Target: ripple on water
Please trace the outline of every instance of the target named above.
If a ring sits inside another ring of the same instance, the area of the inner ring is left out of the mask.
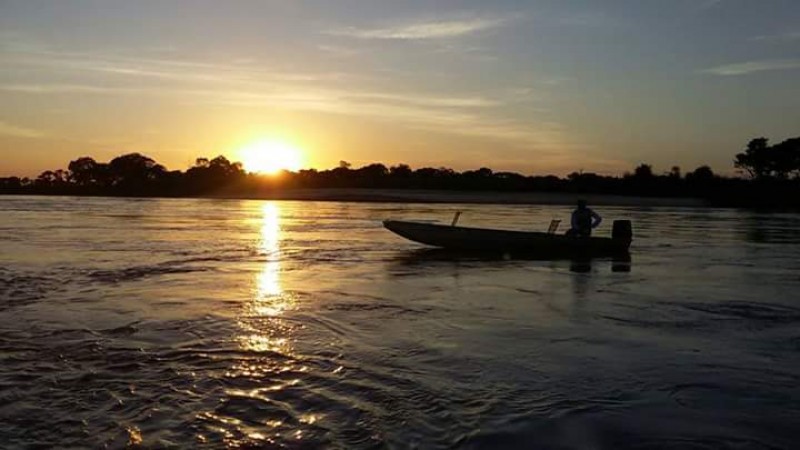
[[[63,289],[64,280],[58,276],[50,276],[39,273],[35,273],[14,271],[0,267],[0,312],[32,304]]]
[[[89,272],[88,277],[93,280],[99,282],[113,284],[131,281],[138,281],[150,277],[154,277],[169,274],[178,274],[207,271],[207,268],[199,267],[185,267],[176,266],[171,263],[160,264],[162,265],[150,266],[129,267],[120,269],[106,270],[98,270]]]

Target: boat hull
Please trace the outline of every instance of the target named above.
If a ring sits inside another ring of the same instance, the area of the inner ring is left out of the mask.
[[[627,254],[631,243],[631,238],[588,237],[584,238],[538,232],[529,232],[475,228],[395,220],[387,220],[383,222],[385,228],[407,239],[430,246],[455,250],[498,252],[513,254],[529,254],[553,257],[598,256]]]

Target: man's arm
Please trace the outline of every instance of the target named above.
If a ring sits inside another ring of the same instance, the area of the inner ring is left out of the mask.
[[[601,216],[592,210],[591,215],[593,219],[592,228],[596,228],[602,221],[602,220]]]

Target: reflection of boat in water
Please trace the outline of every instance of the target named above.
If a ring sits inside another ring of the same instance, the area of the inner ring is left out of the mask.
[[[382,223],[389,230],[405,238],[419,243],[451,250],[489,252],[516,255],[528,255],[545,258],[562,258],[623,255],[627,253],[632,240],[631,223],[626,220],[614,221],[612,237],[576,237],[551,233],[488,229],[456,226],[411,221],[387,220]]]
[[[538,255],[534,253],[519,253],[511,254],[492,251],[456,250],[441,248],[419,248],[400,253],[394,262],[400,267],[413,267],[417,266],[428,267],[439,266],[444,263],[454,263],[462,267],[486,267],[485,262],[494,266],[501,261],[511,263],[529,261],[544,261],[563,260],[569,262],[569,270],[573,272],[591,272],[594,263],[610,260],[612,272],[631,272],[632,258],[628,252],[613,255],[595,256],[584,256],[578,255],[570,257],[556,258],[545,255]]]

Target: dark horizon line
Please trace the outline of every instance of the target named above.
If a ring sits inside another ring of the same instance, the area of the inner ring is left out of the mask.
[[[535,176],[504,171],[496,172],[486,167],[459,172],[450,168],[423,167],[416,169],[402,163],[388,167],[382,163],[373,163],[354,169],[350,163],[341,160],[338,167],[324,170],[308,169],[282,172],[281,176],[246,172],[241,162],[232,162],[224,156],[213,158],[197,158],[194,165],[185,170],[169,170],[151,158],[139,153],[121,155],[107,162],[98,162],[89,156],[70,161],[67,168],[42,172],[36,179],[14,177],[0,178],[0,194],[31,194],[94,195],[158,197],[212,197],[216,196],[261,197],[297,189],[320,189],[351,188],[421,190],[519,192],[553,192],[581,194],[607,194],[628,196],[700,198],[718,205],[783,206],[800,206],[800,138],[791,139],[770,147],[764,137],[750,141],[746,152],[735,155],[734,166],[749,173],[750,179],[719,176],[708,166],[701,166],[685,174],[675,165],[666,173],[659,175],[654,173],[651,165],[641,164],[620,177],[577,171],[562,178],[556,175]]]
[[[664,171],[659,175],[652,171],[654,165],[642,161],[631,171],[618,172],[612,174],[582,169],[574,170],[563,175],[559,175],[551,173],[526,173],[507,170],[496,170],[485,165],[470,169],[457,170],[450,167],[442,166],[423,165],[415,167],[406,163],[400,163],[389,165],[379,161],[375,161],[356,167],[345,160],[341,160],[338,166],[327,168],[319,168],[311,167],[294,170],[282,169],[276,173],[271,173],[256,171],[249,171],[244,168],[244,162],[229,160],[224,154],[213,158],[202,156],[195,158],[195,165],[191,165],[184,169],[169,169],[165,166],[157,163],[161,167],[168,172],[185,172],[197,166],[199,160],[211,161],[218,158],[223,158],[231,164],[238,165],[247,176],[270,177],[286,173],[296,175],[306,172],[315,172],[320,173],[343,169],[352,171],[356,171],[377,166],[382,166],[389,170],[393,168],[406,167],[413,171],[432,169],[450,171],[456,174],[462,174],[488,170],[493,174],[503,174],[516,175],[528,178],[546,178],[555,177],[561,179],[566,179],[576,175],[594,175],[606,178],[621,178],[632,175],[639,168],[647,166],[654,176],[674,176],[675,169],[684,174],[680,165],[671,165],[669,171]],[[715,177],[735,179],[746,179],[745,171],[737,170],[734,174],[714,172],[708,164],[702,164],[693,169],[711,169]],[[0,179],[16,178],[33,180],[45,173],[62,170],[68,173],[69,169],[47,169],[35,175],[20,175],[14,174],[0,175]],[[112,161],[122,156],[139,155],[154,161],[151,157],[139,152],[130,152],[111,159],[106,163],[96,160],[90,156],[81,156],[76,159],[89,158],[100,164],[108,164]]]

